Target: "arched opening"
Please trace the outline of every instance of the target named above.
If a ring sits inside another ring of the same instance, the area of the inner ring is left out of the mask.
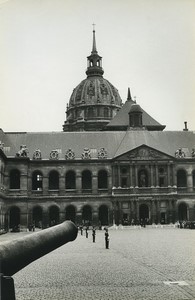
[[[184,221],[188,220],[187,213],[187,205],[185,203],[181,203],[180,205],[179,203],[178,210],[178,215],[179,221],[183,221],[186,220]]]
[[[106,106],[104,109],[104,116],[105,118],[109,117],[109,110]]]
[[[92,189],[92,176],[90,171],[88,170],[86,170],[82,172],[82,190],[88,190],[88,191]]]
[[[68,189],[75,189],[76,187],[76,179],[75,172],[73,171],[68,171],[66,174],[65,184],[65,188]]]
[[[59,173],[56,171],[51,171],[49,175],[49,190],[59,190]]]
[[[108,207],[105,205],[101,205],[99,208],[99,222],[101,226],[108,225],[109,223],[109,222],[108,215],[109,217],[108,211]]]
[[[128,174],[127,167],[122,167],[120,170],[120,174],[121,180],[120,185],[122,188],[126,188],[128,185]]]
[[[83,224],[87,225],[91,225],[92,217],[92,210],[90,206],[89,205],[85,205],[83,208],[82,214],[82,218]]]
[[[20,209],[18,207],[14,206],[15,207],[11,207],[10,209],[9,224],[9,228],[13,229],[11,230],[15,232],[19,231],[20,219]]]
[[[8,188],[13,189],[20,189],[20,174],[19,170],[18,170],[14,169],[16,170],[11,170],[10,173],[10,187]]]
[[[184,170],[178,170],[177,175],[177,187],[187,187],[187,180],[186,171]]]
[[[149,208],[147,204],[141,204],[139,207],[139,214],[140,224],[146,224],[149,220]]]
[[[193,188],[195,188],[195,169],[192,174],[193,178]]]
[[[70,205],[66,207],[65,219],[68,220],[70,220],[75,223],[76,215],[76,211],[74,206],[72,205]]]
[[[33,224],[36,226],[34,227],[42,228],[42,223],[43,215],[42,208],[38,206],[34,207],[33,210],[32,216]]]
[[[100,170],[98,173],[98,189],[107,189],[108,187],[108,174],[106,170]]]
[[[33,171],[32,178],[32,190],[41,191],[42,191],[42,179],[43,177],[41,172],[39,171],[35,171],[34,173]]]
[[[50,207],[49,210],[49,226],[53,226],[58,224],[59,222],[59,208],[56,206],[54,205]]]
[[[141,169],[140,171],[139,169],[138,176],[138,183],[139,187],[148,187],[148,174],[146,170],[145,169]]]

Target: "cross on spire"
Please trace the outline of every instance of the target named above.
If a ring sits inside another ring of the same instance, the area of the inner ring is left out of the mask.
[[[93,23],[92,25],[93,27],[93,31],[95,31],[95,26],[97,25]]]

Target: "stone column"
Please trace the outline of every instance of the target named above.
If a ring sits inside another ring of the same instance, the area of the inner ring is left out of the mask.
[[[137,165],[135,165],[135,187],[138,187],[138,172]]]
[[[154,187],[153,172],[153,166],[151,163],[150,167],[151,175],[150,173],[151,179],[151,187]]]
[[[187,172],[187,191],[191,193],[193,192],[193,178],[191,170]]]
[[[170,173],[170,163],[168,163],[167,166],[167,186],[170,187],[171,187]]]
[[[151,205],[151,222],[152,224],[155,223],[156,216],[155,211],[155,204],[153,199],[152,198]]]
[[[132,164],[131,163],[129,167],[130,177],[130,187],[133,187],[133,173],[131,172],[133,172],[132,168]]]
[[[108,183],[108,188],[109,192],[111,192],[113,184],[113,180],[112,176],[108,173],[108,179],[107,177]]]
[[[43,174],[42,181],[42,186],[43,194],[46,195],[48,194],[48,176],[44,176]]]
[[[174,164],[172,167],[172,174],[173,186],[176,187],[177,185],[177,173],[175,169],[175,168]]]
[[[92,192],[93,194],[97,194],[98,192],[98,177],[96,172],[92,174]]]
[[[120,168],[120,164],[118,164],[118,169],[117,167],[118,171],[118,186],[122,187],[121,186],[121,177]]]
[[[158,168],[158,164],[156,164],[155,167],[155,177],[156,183],[156,187],[159,187],[159,179]]]
[[[64,195],[65,193],[65,176],[61,176],[60,174],[59,179],[59,193],[60,195]]]
[[[28,190],[28,178],[27,173],[21,173],[20,182],[20,190],[22,195],[27,194]]]
[[[82,190],[82,177],[80,173],[77,173],[76,176],[76,187],[77,193],[79,193],[80,194]]]

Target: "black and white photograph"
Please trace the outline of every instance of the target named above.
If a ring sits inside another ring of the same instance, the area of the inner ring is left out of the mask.
[[[195,294],[195,0],[0,0],[0,300],[195,300]]]

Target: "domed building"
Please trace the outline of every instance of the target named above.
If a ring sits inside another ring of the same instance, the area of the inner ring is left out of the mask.
[[[77,224],[101,226],[117,224],[129,225],[142,224],[173,224],[177,221],[188,223],[195,220],[195,133],[187,128],[187,121],[182,131],[166,131],[164,126],[149,115],[139,104],[132,100],[129,87],[127,97],[123,104],[117,89],[107,79],[103,78],[102,58],[97,51],[94,29],[91,55],[87,57],[88,66],[86,73],[87,77],[73,90],[66,112],[67,116],[61,132],[5,132],[0,128],[0,229],[15,230],[35,227],[44,228],[57,224],[66,220],[71,220]]]
[[[102,57],[98,55],[97,49],[96,47],[95,30],[93,30],[93,44],[92,48],[91,55],[87,57],[88,61],[88,65],[86,73],[87,77],[74,89],[67,107],[67,118],[64,124],[63,129],[65,131],[93,131],[102,130],[110,121],[116,114],[122,105],[122,101],[119,94],[117,89],[107,80],[103,78],[104,72],[102,66]]]

